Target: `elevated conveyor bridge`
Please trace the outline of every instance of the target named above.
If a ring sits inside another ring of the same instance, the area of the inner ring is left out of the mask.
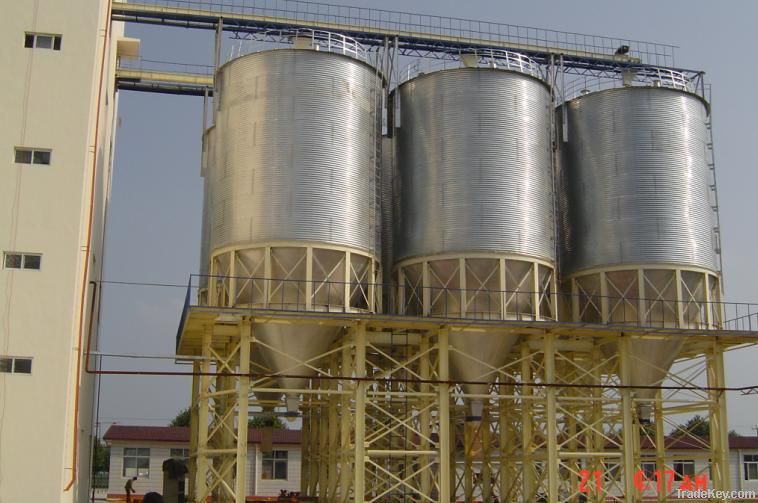
[[[675,68],[675,46],[664,44],[566,32],[493,22],[292,0],[254,0],[238,3],[230,0],[218,2],[202,0],[144,0],[136,3],[117,1],[112,2],[112,20],[118,21],[215,31],[217,45],[214,66],[219,66],[221,33],[227,32],[235,39],[272,42],[281,31],[308,29],[334,31],[353,38],[376,53],[391,51],[393,57],[399,56],[450,59],[461,53],[477,49],[494,49],[516,51],[526,55],[546,67],[554,66],[562,72],[580,76],[602,78],[615,77],[626,68],[646,66],[668,68],[681,72],[694,80],[703,75],[698,71]],[[212,88],[200,76],[190,83],[180,72],[169,70],[154,74],[126,72],[116,81],[120,89],[198,95],[212,94]],[[388,68],[387,58],[383,59]]]

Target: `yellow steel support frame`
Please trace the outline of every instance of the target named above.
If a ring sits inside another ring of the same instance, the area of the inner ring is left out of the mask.
[[[204,332],[201,351],[203,359],[193,365],[199,375],[193,376],[193,397],[191,415],[191,478],[190,502],[205,503],[209,497],[218,502],[244,503],[247,491],[246,482],[248,432],[247,428],[250,386],[250,373],[252,330],[250,321],[240,320],[233,338],[225,334],[224,344],[214,340],[214,326],[207,326]],[[215,377],[212,372],[213,366],[215,371]]]
[[[399,263],[395,271],[398,283],[398,302],[395,308],[399,314],[446,317],[468,317],[486,319],[556,319],[557,299],[554,267],[551,263],[518,255],[491,253],[467,253],[462,256],[458,254],[443,254],[406,260]]]
[[[381,309],[380,296],[375,294],[375,290],[381,279],[381,270],[377,264],[377,258],[367,253],[348,248],[319,243],[311,243],[280,241],[258,246],[232,246],[215,250],[211,258],[208,281],[209,304],[219,306],[286,309],[311,311],[340,310],[344,312],[376,312]],[[301,279],[299,269],[305,269],[305,277]],[[289,253],[285,256],[281,255],[282,250]]]
[[[244,502],[246,497],[246,479],[248,432],[248,403],[250,383],[250,357],[252,329],[249,322],[243,322],[240,326],[239,371],[240,375],[238,384],[237,431],[235,487],[235,502]]]
[[[246,428],[248,407],[257,407],[255,399],[247,400],[258,391],[301,395],[303,439],[302,493],[327,502],[360,502],[545,501],[550,502],[668,500],[680,483],[658,485],[642,473],[642,463],[653,463],[661,473],[672,470],[677,457],[666,450],[675,426],[682,423],[681,414],[700,414],[711,420],[708,439],[677,429],[677,437],[703,447],[689,456],[708,464],[697,476],[708,476],[708,488],[728,490],[726,400],[722,391],[701,389],[704,381],[712,388],[724,387],[723,351],[736,341],[713,336],[590,329],[561,332],[521,327],[520,340],[503,366],[491,369],[486,378],[492,385],[488,394],[468,394],[450,379],[450,352],[462,353],[467,348],[453,348],[449,341],[451,330],[472,330],[413,318],[338,320],[345,329],[328,350],[306,362],[318,371],[303,390],[266,388],[273,376],[249,378],[255,325],[259,323],[313,323],[285,313],[267,314],[258,320],[254,314],[240,315],[231,330],[228,317],[203,329],[193,388],[191,501],[243,502],[246,495]],[[640,398],[629,384],[630,369],[637,363],[629,345],[648,338],[685,337],[684,349],[655,398]],[[469,400],[483,400],[482,422],[474,427],[464,428]],[[640,405],[650,405],[652,425],[642,423],[638,412]],[[502,327],[494,326],[492,337],[502,336]]]
[[[624,501],[631,503],[635,500],[634,474],[635,462],[635,439],[634,435],[635,431],[634,418],[633,391],[630,387],[621,389],[622,399],[622,434],[623,471],[624,481],[623,485],[624,491]],[[630,353],[629,345],[630,343],[629,338],[622,335],[619,339],[618,345],[619,357],[619,363],[621,378],[621,384],[627,386],[631,384],[631,368],[632,363]]]
[[[713,463],[711,471],[714,485],[730,490],[730,479],[728,454],[729,450],[728,441],[728,431],[726,405],[726,397],[724,391],[709,391],[709,400],[711,451]],[[709,387],[718,388],[726,386],[724,370],[723,348],[714,341],[707,357],[707,382]]]

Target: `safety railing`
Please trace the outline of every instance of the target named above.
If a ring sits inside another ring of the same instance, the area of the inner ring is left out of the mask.
[[[449,59],[434,60],[427,58],[418,58],[407,65],[401,72],[400,81],[402,83],[424,74],[442,70],[466,67],[475,67],[508,70],[527,74],[539,78],[543,78],[538,64],[532,59],[517,52],[493,49],[481,49],[474,48],[461,51],[457,54],[451,54]]]
[[[594,92],[608,89],[626,87],[663,87],[693,93],[699,92],[695,85],[686,74],[666,68],[648,67],[631,67],[612,77],[578,77],[567,83],[563,91],[566,101]]]
[[[213,74],[213,65],[191,64],[139,58],[120,58],[118,64],[118,69],[131,70],[146,72],[169,73],[188,75],[198,75],[209,76]]]
[[[97,489],[107,489],[109,486],[109,472],[98,472],[92,475],[92,488]]]
[[[271,48],[270,43],[283,44],[291,44],[296,48],[305,48],[348,56],[368,63],[368,52],[365,47],[353,38],[337,33],[326,31],[306,29],[287,29],[285,30],[271,30],[259,35],[262,40],[241,40],[230,48],[228,60],[234,59],[249,54],[263,51]]]
[[[200,11],[225,17],[244,16],[256,16],[273,21],[297,23],[303,22],[356,27],[367,33],[411,35],[419,35],[446,41],[476,40],[485,43],[510,43],[545,49],[575,51],[590,54],[614,55],[621,46],[630,46],[629,56],[641,58],[643,63],[659,66],[674,66],[676,45],[609,37],[487,21],[381,9],[298,0],[140,0],[132,2],[114,2],[117,9],[120,5],[139,4],[165,9]]]
[[[466,289],[412,285],[386,285],[364,281],[301,280],[239,276],[192,275],[186,292],[185,309],[196,306],[216,308],[259,309],[294,312],[373,313],[369,299],[376,298],[394,299],[382,315],[413,316],[447,319],[469,319],[487,321],[557,321],[573,323],[669,329],[740,331],[758,332],[758,304],[658,298],[613,297],[590,294],[557,293],[547,289],[536,292],[522,289],[508,290]],[[224,291],[234,278],[237,290],[232,296]]]

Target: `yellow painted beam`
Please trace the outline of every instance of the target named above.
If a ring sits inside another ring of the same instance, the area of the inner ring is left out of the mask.
[[[148,82],[157,82],[173,84],[187,84],[203,86],[213,86],[213,76],[209,75],[159,71],[133,69],[127,68],[116,68],[116,78],[121,79]]]

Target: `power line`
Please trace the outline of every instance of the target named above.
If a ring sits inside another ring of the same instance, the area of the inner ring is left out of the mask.
[[[445,384],[454,386],[460,384],[484,385],[545,388],[619,389],[639,390],[643,389],[662,390],[689,391],[741,392],[758,389],[758,385],[751,385],[735,387],[719,386],[673,385],[629,385],[613,383],[597,384],[532,381],[497,382],[474,380],[451,380],[387,377],[378,378],[371,376],[361,377],[348,375],[344,376],[321,374],[316,375],[261,372],[244,373],[223,371],[219,372],[128,370],[98,370],[86,368],[86,372],[93,374],[131,376],[177,376],[248,377],[254,379],[283,378],[310,379],[316,381],[341,381],[376,383],[381,382],[413,383],[422,384]]]

